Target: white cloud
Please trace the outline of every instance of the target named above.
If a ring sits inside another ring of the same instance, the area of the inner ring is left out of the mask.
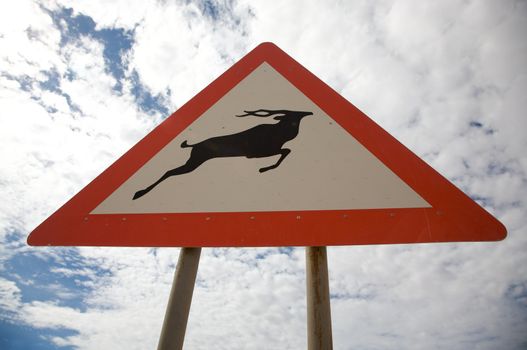
[[[185,102],[260,41],[274,41],[471,195],[489,199],[487,209],[498,215],[509,229],[509,238],[500,243],[381,246],[329,248],[334,340],[335,348],[410,349],[519,348],[524,342],[526,308],[522,296],[527,277],[525,201],[527,163],[524,120],[526,82],[525,3],[510,1],[444,2],[386,1],[276,3],[261,1],[222,3],[217,18],[203,15],[199,5],[186,2],[67,2],[63,3],[94,19],[98,28],[124,28],[135,31],[135,42],[126,57],[128,78],[133,69],[147,88],[168,98],[172,109]],[[60,32],[46,12],[32,2],[18,2],[0,10],[0,116],[2,124],[0,131],[0,187],[4,199],[0,205],[0,229],[2,237],[14,229],[26,233],[145,134],[161,116],[148,117],[137,105],[126,80],[122,94],[112,89],[116,79],[106,70],[101,42],[86,36],[60,47]],[[138,349],[153,348],[157,342],[177,254],[176,249],[82,248],[78,251],[88,265],[77,268],[53,268],[58,276],[86,278],[79,284],[92,290],[84,298],[85,310],[47,301],[21,302],[22,287],[9,279],[1,279],[0,306],[17,314],[18,319],[36,327],[77,330],[80,334],[50,339],[56,344],[84,348]],[[253,249],[204,249],[185,342],[188,348],[246,349],[251,348],[304,348],[306,343],[304,257],[302,247],[288,255],[274,248]],[[0,251],[3,261],[23,250],[29,250],[18,241],[5,244]],[[60,92],[41,89],[49,71],[58,72]],[[53,256],[54,249],[39,250],[41,256]],[[102,277],[93,266],[107,271]],[[68,70],[74,73],[72,80],[65,77]]]
[[[239,26],[232,26],[230,17],[220,19],[218,24],[211,19],[203,16],[197,6],[192,3],[177,2],[164,4],[151,9],[135,29],[136,41],[129,58],[131,66],[137,70],[143,82],[155,93],[166,94],[169,88],[173,105],[180,106],[226,69],[232,62],[233,58],[238,58],[246,48],[243,43],[235,45],[229,43],[236,43],[243,32],[243,23]],[[190,66],[187,62],[194,62]],[[187,33],[179,36],[178,33]]]
[[[41,56],[42,48],[38,39],[28,39],[25,48],[11,47],[8,61],[13,57],[25,62],[37,62],[27,66],[14,64],[20,71],[9,69],[4,72],[15,77],[2,76],[3,87],[0,96],[3,108],[0,114],[4,125],[0,133],[3,145],[2,159],[6,166],[2,168],[2,180],[10,193],[17,196],[17,201],[3,202],[1,212],[9,217],[2,221],[3,226],[17,218],[22,218],[22,225],[27,228],[33,227],[54,209],[101,171],[153,126],[153,119],[140,111],[129,91],[120,96],[111,89],[116,80],[106,72],[100,43],[85,36],[63,47],[59,46],[60,33],[53,25],[48,29],[59,37],[49,49],[49,56],[54,56],[55,60],[47,60],[47,56]],[[61,92],[41,90],[38,81],[45,81],[40,72],[58,71]],[[30,85],[26,91],[21,90],[16,78],[27,77]],[[65,66],[75,77],[71,80],[65,77]],[[69,106],[65,94],[70,98],[75,109]],[[46,17],[38,6],[34,11]],[[55,113],[47,112],[50,107],[57,109]],[[14,149],[10,145],[18,145]]]
[[[21,304],[21,295],[20,290],[17,286],[15,282],[0,277],[0,308],[8,312],[16,312]]]
[[[73,9],[75,14],[81,13],[89,16],[95,19],[96,24],[98,29],[112,27],[124,28],[129,30],[135,28],[152,9],[156,5],[156,1],[151,1],[131,2],[124,0],[94,1],[86,2],[82,2],[67,0],[59,1],[61,6]]]
[[[0,58],[2,62],[2,70],[14,76],[22,75],[26,75],[34,77],[39,75],[40,71],[44,70],[48,70],[53,67],[61,70],[65,68],[62,60],[56,51],[60,40],[60,33],[53,25],[51,17],[40,9],[38,4],[31,1],[20,1],[15,4],[2,3],[0,13],[0,32],[2,35],[0,42]]]
[[[127,2],[116,1],[100,3],[94,2],[83,4],[74,3],[76,10],[94,18],[99,27],[134,29],[135,43],[131,51],[127,56],[130,65],[129,69],[137,71],[142,82],[155,94],[160,94],[169,98],[172,108],[179,107],[230,66],[236,60],[245,53],[247,48],[243,39],[245,32],[245,18],[248,14],[247,6],[231,6],[228,1],[219,4],[219,18],[211,18],[204,15],[198,3],[178,1],[174,2],[156,2],[147,6],[147,2],[130,6]],[[66,6],[71,6],[73,2],[65,1]]]

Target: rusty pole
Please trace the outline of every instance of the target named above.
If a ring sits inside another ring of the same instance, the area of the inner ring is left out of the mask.
[[[307,300],[308,350],[329,350],[333,349],[332,340],[332,334],[330,304],[329,285],[326,247],[306,247],[306,278]]]

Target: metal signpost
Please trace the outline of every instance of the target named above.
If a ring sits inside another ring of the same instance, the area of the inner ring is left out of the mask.
[[[306,247],[306,280],[308,339],[308,350],[332,349],[332,334],[330,304],[329,283],[326,247]],[[158,350],[171,350],[183,348],[185,334],[199,261],[201,248],[181,248],[173,283],[166,311],[158,346]]]
[[[202,247],[306,246],[308,349],[332,349],[332,342],[326,246],[337,245],[494,241],[506,238],[506,229],[500,222],[327,85],[272,43],[263,43],[254,49],[168,118],[34,230],[28,238],[29,245],[89,246],[182,247],[159,343],[159,349],[177,349],[182,348],[200,254]]]
[[[188,318],[191,304],[192,296],[200,258],[201,248],[182,248],[179,257],[169,298],[158,346],[158,350],[164,350],[181,349],[183,345]]]
[[[331,321],[330,300],[328,271],[326,247],[306,247],[306,280],[307,310],[308,350],[332,349],[332,332]]]

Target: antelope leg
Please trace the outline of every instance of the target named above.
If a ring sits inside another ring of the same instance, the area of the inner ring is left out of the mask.
[[[280,150],[280,157],[277,162],[273,165],[259,169],[259,172],[262,173],[269,170],[276,168],[280,165],[285,158],[291,151],[290,149],[285,148]]]

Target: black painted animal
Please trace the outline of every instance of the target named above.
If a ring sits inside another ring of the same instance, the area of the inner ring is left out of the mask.
[[[261,124],[241,132],[229,135],[213,137],[192,145],[185,141],[181,144],[182,148],[192,147],[190,157],[184,165],[167,171],[164,175],[151,185],[144,189],[137,191],[133,197],[134,200],[143,196],[163,181],[170,177],[191,172],[197,168],[206,161],[215,158],[244,156],[248,158],[257,158],[281,155],[275,164],[259,169],[260,173],[277,168],[292,150],[282,147],[286,142],[295,138],[299,132],[299,126],[302,118],[313,114],[312,112],[283,110],[273,110],[261,109],[253,111],[247,111],[242,115],[236,117],[254,116],[259,117],[271,117],[279,123],[271,124]]]

